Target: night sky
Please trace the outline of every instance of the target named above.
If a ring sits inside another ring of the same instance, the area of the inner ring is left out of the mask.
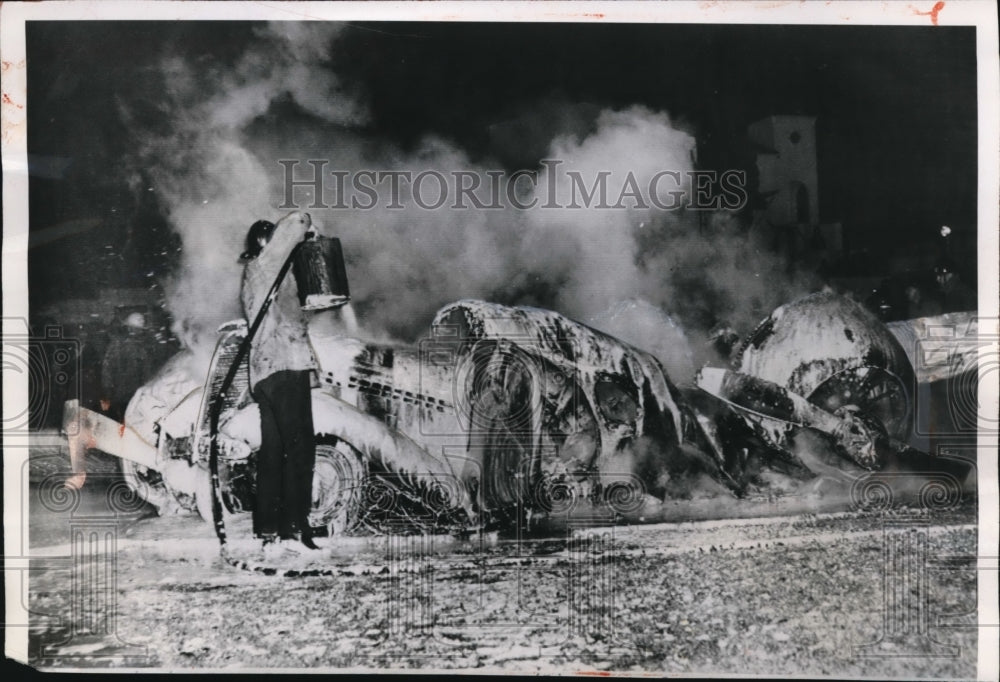
[[[746,125],[770,114],[804,114],[818,117],[820,221],[844,223],[848,248],[871,250],[883,266],[946,224],[968,238],[976,229],[977,146],[975,32],[973,28],[546,24],[370,23],[345,26],[328,57],[342,90],[368,107],[368,116],[351,131],[363,139],[387,141],[406,151],[432,133],[465,150],[471,160],[510,169],[535,167],[556,132],[590,133],[599,111],[638,105],[665,112],[698,139],[700,164],[721,169],[746,165]],[[255,24],[230,22],[29,22],[27,33],[31,234],[29,269],[32,307],[66,296],[96,295],[102,285],[152,286],[176,265],[177,241],[136,152],[141,136],[167,132],[172,120],[161,100],[164,87],[163,62],[173,57],[221,74],[256,39]],[[246,128],[281,124],[285,135],[294,135],[287,123],[312,117],[277,92],[267,111]],[[974,274],[975,263],[965,262],[966,272]]]

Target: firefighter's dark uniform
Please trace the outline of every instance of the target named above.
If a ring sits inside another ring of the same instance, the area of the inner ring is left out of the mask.
[[[304,539],[308,538],[307,518],[312,504],[312,483],[315,449],[310,390],[310,372],[317,366],[308,340],[305,314],[300,307],[295,279],[289,273],[281,286],[252,342],[249,361],[251,391],[260,408],[262,441],[257,460],[257,505],[254,516],[254,533],[261,537],[278,535],[284,538],[296,537],[300,532]],[[247,263],[244,272],[241,297],[245,315],[252,324],[282,266],[297,243],[301,241],[312,225],[308,214],[292,213],[277,223],[270,241],[256,258]]]
[[[135,392],[152,376],[156,367],[150,348],[156,343],[151,335],[142,330],[129,327],[123,335],[114,339],[108,347],[101,365],[101,383],[102,397],[108,404],[106,414],[117,422],[123,422],[126,409]]]

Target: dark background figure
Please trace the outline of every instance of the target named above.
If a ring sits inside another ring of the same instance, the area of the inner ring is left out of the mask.
[[[147,331],[145,316],[138,312],[133,312],[126,317],[119,334],[112,339],[106,350],[101,367],[101,384],[102,394],[100,402],[101,411],[111,418],[123,422],[126,408],[134,393],[150,378],[157,368],[157,362],[153,352],[155,338]]]
[[[963,281],[958,265],[953,255],[952,231],[948,226],[942,226],[934,244],[933,268],[927,263],[924,267],[903,271],[882,279],[879,285],[866,300],[866,305],[885,322],[936,316],[950,313],[976,311],[978,307],[977,292]]]
[[[77,325],[79,345],[79,381],[78,385],[80,406],[96,411],[101,411],[101,401],[106,395],[102,383],[102,366],[108,343],[107,334],[98,329],[88,329],[86,325]]]
[[[956,247],[953,241],[954,237],[952,229],[947,226],[941,226],[936,243],[938,253],[933,270],[933,280],[927,292],[928,306],[935,311],[931,314],[942,314],[956,312],[975,311],[978,307],[977,293],[963,282],[955,257]]]
[[[938,260],[934,269],[934,280],[935,284],[932,294],[932,299],[942,313],[977,310],[977,295],[975,291],[963,282],[954,261],[950,257],[946,256]]]
[[[933,316],[941,313],[928,297],[934,286],[931,272],[906,271],[881,280],[878,286],[865,301],[866,306],[874,312],[885,322]]]

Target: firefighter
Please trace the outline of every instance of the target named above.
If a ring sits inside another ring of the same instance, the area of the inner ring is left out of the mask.
[[[254,511],[254,534],[261,539],[265,557],[275,557],[287,552],[302,553],[317,549],[307,518],[312,505],[312,480],[315,457],[315,443],[311,406],[311,373],[317,366],[307,336],[307,321],[299,303],[295,278],[286,276],[251,343],[249,367],[252,394],[260,409],[262,442],[257,459],[256,507]],[[241,298],[247,321],[254,321],[281,268],[298,242],[313,231],[309,214],[294,212],[274,224],[265,220],[254,222],[246,236],[246,250],[240,258],[245,262]]]
[[[101,408],[106,415],[119,422],[123,422],[126,408],[133,395],[153,374],[156,368],[156,361],[151,352],[154,341],[146,329],[145,316],[139,312],[131,312],[124,321],[122,332],[108,346],[101,365]]]

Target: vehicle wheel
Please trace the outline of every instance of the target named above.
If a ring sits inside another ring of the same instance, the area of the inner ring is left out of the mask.
[[[179,507],[189,509],[189,505],[178,499],[164,481],[160,473],[132,461],[121,459],[121,472],[124,480],[130,489],[138,496],[146,502],[156,508],[159,515],[167,514]]]
[[[518,506],[532,503],[534,488],[540,475],[540,465],[536,450],[538,423],[535,378],[540,373],[531,358],[512,345],[490,341],[479,344],[469,358],[469,365],[461,395],[468,396],[472,436],[482,450],[483,477],[482,491],[486,508],[516,512]]]
[[[834,413],[843,408],[855,408],[872,420],[881,422],[889,436],[905,439],[910,426],[909,419],[911,413],[909,391],[913,384],[913,370],[903,348],[885,325],[859,303],[831,293],[821,293],[808,296],[778,308],[746,339],[739,360],[739,369],[743,373],[773,382],[801,396],[830,413]]]
[[[909,423],[909,400],[901,380],[892,373],[878,367],[863,367],[841,372],[829,378],[807,397],[809,402],[831,413],[848,408],[855,408],[868,419],[880,425],[890,437],[905,440]]]
[[[333,436],[322,435],[317,437],[316,458],[314,467],[312,511],[309,516],[309,525],[314,528],[326,528],[332,533],[348,531],[354,528],[360,520],[365,482],[368,471],[361,454],[349,444]]]

